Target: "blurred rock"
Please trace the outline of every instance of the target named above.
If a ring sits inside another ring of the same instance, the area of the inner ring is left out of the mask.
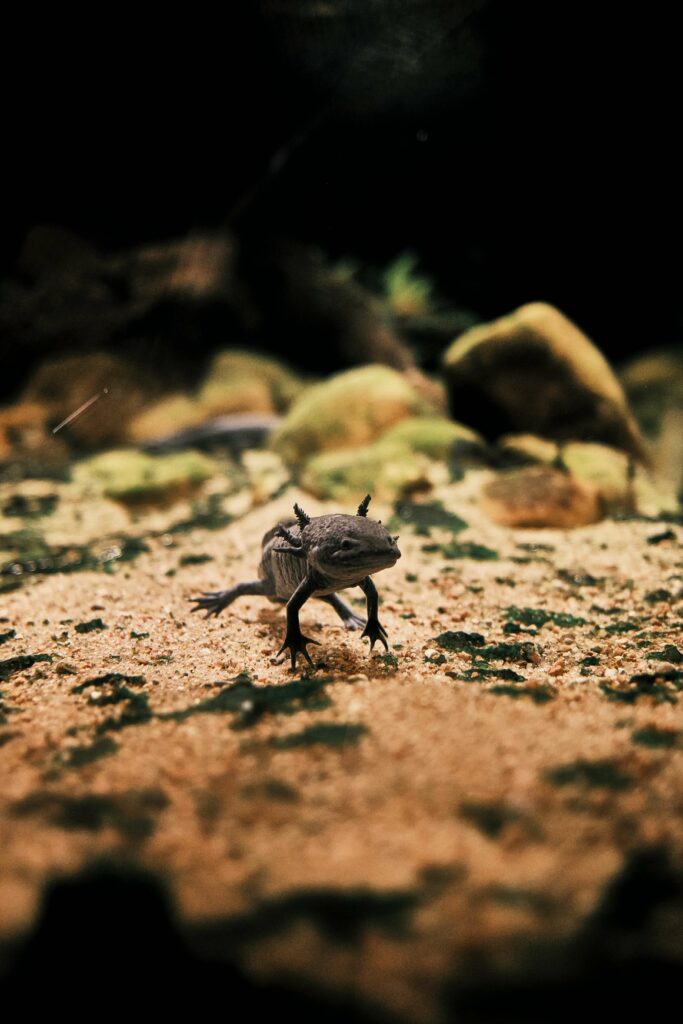
[[[193,451],[154,456],[128,449],[115,449],[75,464],[73,471],[73,480],[83,486],[100,490],[104,495],[129,506],[146,505],[167,505],[193,492],[217,472],[216,463],[206,455]]]
[[[559,470],[546,466],[520,468],[503,474],[483,487],[481,502],[485,513],[495,522],[507,527],[546,527],[569,528],[587,525],[598,521],[602,516],[601,502],[597,490]]]
[[[370,493],[379,500],[388,502],[410,494],[430,490],[434,485],[447,482],[447,471],[444,465],[436,462],[398,442],[381,439],[377,442],[357,449],[326,452],[316,456],[307,463],[300,477],[300,485],[320,499],[345,499],[360,493]]]
[[[413,452],[425,455],[434,460],[446,460],[456,442],[463,441],[475,444],[481,442],[481,438],[471,429],[453,421],[438,417],[415,417],[402,421],[383,434],[380,441],[389,445],[397,444]]]
[[[199,392],[198,401],[208,416],[242,412],[284,412],[303,388],[303,382],[280,361],[261,355],[238,350],[228,350],[219,353],[215,356]]]
[[[537,434],[545,438],[561,440],[586,439],[617,447],[640,459],[646,458],[644,443],[620,385],[605,359],[589,339],[557,309],[544,303],[532,303],[499,320],[473,328],[454,342],[445,354],[444,363],[452,415],[492,439],[511,431]]]
[[[655,438],[659,435],[664,414],[670,408],[683,409],[683,355],[677,350],[663,350],[643,355],[631,361],[622,369],[621,380],[634,412],[643,431],[649,438]]]
[[[173,393],[153,403],[133,418],[128,427],[127,439],[133,442],[143,444],[157,441],[202,424],[207,418],[206,412],[195,398],[183,393]]]
[[[241,251],[239,267],[258,326],[259,337],[272,349],[282,338],[282,355],[293,363],[300,363],[316,373],[334,372],[345,367],[374,363],[390,366],[403,371],[412,370],[420,376],[413,354],[392,324],[385,302],[363,285],[337,269],[318,248],[280,241],[254,246],[246,243]]]
[[[392,426],[402,420],[429,412],[429,407],[399,372],[378,364],[347,371],[306,389],[294,403],[272,440],[272,446],[290,466],[299,466],[316,454],[327,450],[356,448],[373,441]]]
[[[585,442],[572,442],[561,447],[561,458],[564,465],[574,478],[590,485],[597,491],[605,510],[611,513],[633,511],[635,507],[634,479],[635,469],[633,462],[624,452],[604,445]]]
[[[68,448],[63,439],[52,434],[47,425],[48,412],[44,405],[36,402],[23,402],[0,410],[0,463],[24,462],[36,467],[37,463],[43,464],[48,468],[64,465],[68,459]]]
[[[498,447],[505,453],[516,454],[529,463],[541,463],[550,465],[557,460],[559,453],[559,448],[556,443],[532,434],[508,434],[498,439]]]
[[[54,427],[92,398],[98,396],[97,401],[63,428],[63,440],[93,448],[107,444],[117,443],[125,439],[129,422],[159,394],[159,386],[157,382],[123,359],[107,353],[101,352],[46,360],[38,367],[27,382],[23,395],[23,401],[40,405],[45,411],[50,427]]]

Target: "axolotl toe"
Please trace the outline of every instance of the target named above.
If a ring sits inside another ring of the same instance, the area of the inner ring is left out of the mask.
[[[369,637],[371,650],[379,640],[388,651],[387,634],[378,617],[378,592],[371,578],[377,572],[392,567],[401,556],[397,543],[398,537],[392,536],[380,522],[367,518],[370,496],[366,495],[355,515],[337,514],[309,517],[298,505],[294,505],[295,519],[286,524],[280,523],[263,537],[261,559],[256,580],[240,583],[229,589],[192,598],[195,605],[192,611],[204,610],[207,616],[216,616],[240,596],[261,595],[287,604],[287,625],[285,638],[278,655],[289,649],[292,669],[296,667],[297,654],[302,654],[312,664],[306,645],[319,643],[301,633],[298,613],[310,597],[322,599],[334,608],[348,629],[364,628],[361,635]],[[338,595],[336,591],[359,586],[366,596],[367,619],[360,618]]]

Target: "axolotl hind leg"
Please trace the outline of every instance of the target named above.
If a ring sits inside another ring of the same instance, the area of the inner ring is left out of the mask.
[[[259,579],[238,584],[227,590],[205,593],[198,597],[189,599],[197,604],[191,610],[192,613],[201,610],[206,612],[205,618],[216,616],[236,599],[242,596],[253,595],[266,596],[270,594],[265,581]]]
[[[366,626],[366,619],[357,614],[336,594],[331,595],[320,598],[331,606],[338,614],[347,630],[353,630]]]

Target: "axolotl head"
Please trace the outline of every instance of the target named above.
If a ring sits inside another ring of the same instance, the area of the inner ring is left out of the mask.
[[[357,515],[335,514],[316,517],[303,524],[296,506],[295,510],[301,527],[301,536],[309,566],[327,579],[350,585],[367,576],[393,566],[402,555],[397,544],[398,536],[392,536],[380,522],[367,518],[367,510],[370,500],[369,496],[360,504]]]

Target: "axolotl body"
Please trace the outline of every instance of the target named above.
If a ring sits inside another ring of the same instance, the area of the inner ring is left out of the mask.
[[[287,603],[287,633],[277,656],[289,649],[292,669],[296,667],[297,654],[302,654],[313,665],[305,645],[319,642],[301,634],[298,612],[310,597],[318,598],[332,605],[348,630],[364,626],[362,637],[369,637],[371,650],[379,640],[388,651],[387,634],[378,617],[378,592],[370,576],[394,565],[401,556],[397,544],[398,536],[391,536],[382,523],[366,517],[371,498],[367,494],[355,515],[337,514],[310,517],[295,503],[294,508],[296,519],[287,524],[280,523],[263,537],[261,559],[256,580],[240,583],[229,589],[192,598],[196,605],[191,611],[205,610],[207,616],[216,616],[240,596],[263,595],[274,601]],[[359,585],[366,597],[367,619],[360,618],[338,595],[336,591]]]

